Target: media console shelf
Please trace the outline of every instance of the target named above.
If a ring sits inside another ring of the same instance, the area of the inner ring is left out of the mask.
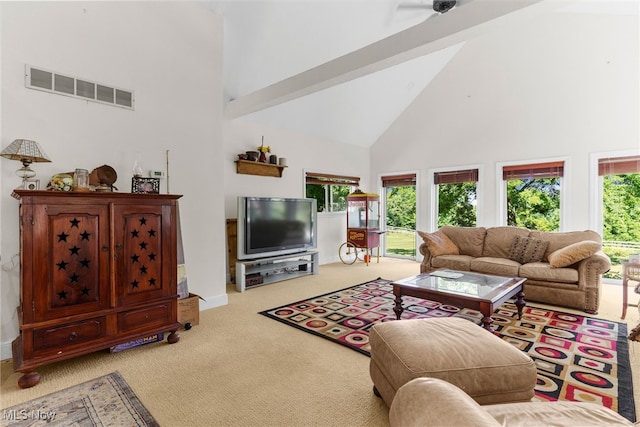
[[[272,283],[318,273],[319,259],[319,255],[318,251],[306,251],[293,254],[242,261],[240,260],[236,262],[236,291],[243,292],[247,289]]]

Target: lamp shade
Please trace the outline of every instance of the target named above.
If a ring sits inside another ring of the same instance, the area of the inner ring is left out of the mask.
[[[0,156],[13,160],[18,160],[24,163],[41,162],[51,162],[47,154],[42,149],[39,144],[35,141],[23,139],[16,139],[0,153]]]

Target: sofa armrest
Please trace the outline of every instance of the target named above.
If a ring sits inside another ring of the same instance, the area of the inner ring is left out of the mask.
[[[428,272],[432,270],[431,263],[432,255],[428,248],[427,244],[423,242],[419,246],[418,250],[423,257],[420,267],[420,272],[423,273]]]
[[[476,402],[459,388],[445,381],[434,378],[417,378],[403,385],[397,392],[393,400],[389,414],[390,426],[419,427],[434,425],[445,427],[472,426],[477,427],[500,427],[499,423],[492,417]]]
[[[602,274],[606,273],[611,267],[611,262],[609,257],[601,250],[581,261],[577,264],[578,274],[578,288],[585,291],[585,311],[592,314],[597,314],[600,301]]]
[[[583,260],[578,263],[578,268],[581,274],[589,269],[592,273],[597,275],[601,275],[605,273],[610,270],[611,266],[611,261],[609,257],[601,249],[591,256]]]

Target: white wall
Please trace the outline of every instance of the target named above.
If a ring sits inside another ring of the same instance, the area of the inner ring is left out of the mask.
[[[384,135],[372,149],[371,177],[390,171],[417,169],[421,171],[419,187],[418,228],[425,230],[430,222],[429,208],[430,192],[427,169],[481,164],[484,174],[480,178],[484,193],[478,205],[480,225],[489,226],[497,225],[498,185],[501,177],[496,175],[496,163],[551,158],[566,158],[569,163],[564,175],[568,184],[566,230],[589,229],[589,213],[594,212],[594,207],[589,205],[589,153],[630,150],[640,148],[639,123],[639,40],[637,16],[600,15],[556,13],[542,16],[509,32],[494,32],[468,42],[456,56]],[[402,152],[397,151],[398,141],[402,141]]]
[[[485,198],[480,214],[485,226],[494,224],[496,216],[495,163],[562,156],[570,158],[571,210],[567,228],[587,228],[589,153],[637,149],[639,144],[638,71],[638,26],[637,17],[612,16],[608,19],[589,15],[550,15],[506,34],[495,33],[470,41],[370,151],[363,148],[341,144],[243,119],[222,119],[222,20],[193,2],[0,2],[2,99],[0,105],[0,147],[5,148],[15,137],[39,140],[54,162],[33,165],[43,180],[58,172],[109,164],[118,170],[120,191],[129,191],[131,169],[137,151],[141,151],[145,169],[164,169],[166,149],[170,152],[171,192],[185,195],[180,202],[184,245],[190,289],[208,300],[200,308],[226,304],[226,241],[224,219],[236,216],[236,198],[240,195],[299,197],[304,196],[304,170],[361,176],[363,191],[375,192],[379,175],[403,171],[417,171],[420,179],[418,225],[427,223],[427,169],[470,164],[483,165]],[[18,251],[17,202],[9,196],[19,179],[13,174],[19,162],[0,160],[0,251],[2,270],[0,277],[2,358],[9,357],[5,345],[17,335],[15,311],[19,297],[19,271],[12,261]],[[137,91],[135,112],[26,89],[23,76],[25,63]],[[289,160],[282,178],[235,174],[236,155],[259,146],[262,135],[275,154]],[[337,261],[338,245],[347,238],[345,214],[319,214],[320,264]]]
[[[92,169],[107,163],[119,173],[116,187],[128,193],[136,152],[141,152],[144,169],[165,169],[165,153],[169,149],[171,193],[184,195],[179,204],[189,289],[207,299],[206,306],[226,305],[225,246],[218,243],[225,240],[223,196],[224,164],[222,133],[222,20],[194,2],[1,2],[1,81],[2,85],[0,146],[4,148],[16,138],[34,139],[40,143],[53,162],[32,165],[44,185],[53,174],[81,168]],[[6,346],[18,333],[15,309],[19,302],[19,267],[11,261],[19,251],[18,222],[18,202],[10,197],[11,192],[20,182],[13,172],[20,166],[19,162],[1,159],[1,216],[1,324],[2,358],[9,357]],[[31,65],[135,91],[135,112],[25,88],[24,79],[25,64]]]
[[[225,121],[224,133],[225,137],[225,213],[227,218],[235,218],[237,214],[237,196],[305,197],[304,177],[306,171],[348,175],[362,177],[361,188],[367,191],[369,187],[369,150],[361,147],[336,143],[327,140],[280,128],[276,128],[244,119]],[[237,174],[234,161],[238,159],[237,155],[256,148],[261,145],[262,135],[266,145],[270,146],[273,154],[287,159],[287,167],[284,171],[282,178]],[[339,261],[338,254],[339,242],[346,241],[346,214],[318,213],[318,245],[320,264]]]

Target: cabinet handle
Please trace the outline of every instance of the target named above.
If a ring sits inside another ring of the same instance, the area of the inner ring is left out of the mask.
[[[102,246],[101,250],[106,252],[107,251],[109,250],[108,246]]]
[[[116,244],[116,249],[120,250],[122,249],[122,245],[120,244]]]
[[[77,338],[77,334],[76,332],[72,332],[69,336],[69,340],[71,341],[75,341]]]

